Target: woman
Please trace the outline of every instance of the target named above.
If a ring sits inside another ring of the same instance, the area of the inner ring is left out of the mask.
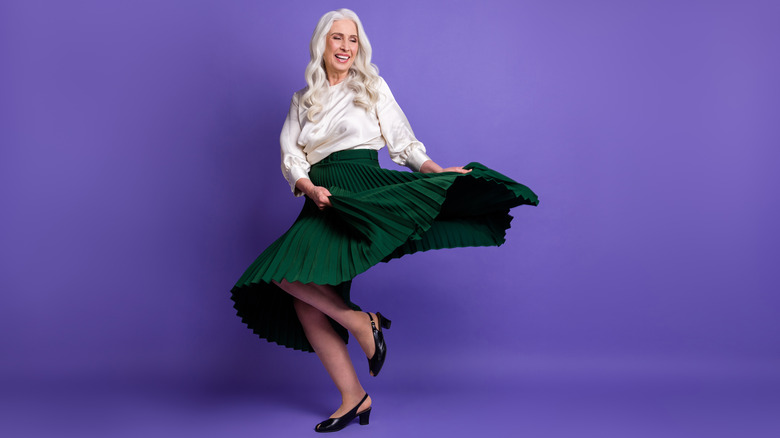
[[[406,118],[371,60],[371,47],[356,13],[342,9],[324,14],[315,29],[310,45],[311,59],[305,74],[308,86],[295,93],[281,135],[282,170],[295,196],[307,196],[302,211],[291,228],[256,259],[231,291],[239,317],[260,337],[294,349],[316,352],[342,396],[342,405],[327,419],[314,427],[319,433],[340,430],[358,416],[361,424],[368,424],[372,402],[357,377],[345,345],[349,334],[355,337],[368,358],[370,375],[378,375],[387,353],[382,328],[390,329],[390,320],[378,313],[366,313],[350,301],[350,280],[378,262],[429,249],[502,244],[510,221],[509,208],[522,204],[537,205],[537,197],[530,189],[477,163],[444,169],[427,157],[424,145],[416,140]],[[376,152],[387,144],[392,161],[413,169],[414,173],[380,169]]]

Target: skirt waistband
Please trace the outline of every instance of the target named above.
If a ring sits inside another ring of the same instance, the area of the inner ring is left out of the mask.
[[[312,166],[316,166],[320,164],[329,164],[348,161],[368,161],[372,163],[378,163],[378,154],[376,150],[370,149],[354,149],[350,150],[345,150],[332,153]]]

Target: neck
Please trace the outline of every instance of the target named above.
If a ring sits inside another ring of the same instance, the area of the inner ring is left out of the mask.
[[[327,77],[330,85],[332,86],[337,84],[343,81],[348,76],[348,72],[339,73],[327,72]]]

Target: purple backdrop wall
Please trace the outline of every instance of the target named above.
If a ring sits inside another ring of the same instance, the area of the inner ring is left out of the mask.
[[[541,196],[540,208],[517,208],[506,246],[427,253],[379,266],[355,281],[354,297],[364,308],[381,310],[395,319],[390,359],[414,358],[414,366],[424,367],[446,354],[470,356],[478,370],[480,353],[499,353],[517,364],[615,370],[615,363],[648,367],[671,363],[730,363],[762,367],[780,361],[777,285],[778,233],[778,60],[777,4],[772,2],[540,1],[356,2],[302,1],[269,5],[256,1],[186,1],[96,2],[10,1],[0,5],[0,140],[1,239],[0,373],[5,381],[174,379],[207,383],[269,382],[319,367],[315,358],[258,341],[234,315],[228,291],[241,272],[297,215],[301,200],[292,197],[278,167],[278,135],[292,92],[302,87],[310,33],[322,12],[345,5],[359,12],[371,38],[377,63],[423,143],[438,162],[449,165],[478,160],[531,186]]]

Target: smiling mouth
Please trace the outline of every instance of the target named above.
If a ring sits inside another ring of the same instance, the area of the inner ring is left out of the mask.
[[[336,54],[335,57],[339,59],[340,60],[345,61],[350,59],[351,58],[347,55]]]

